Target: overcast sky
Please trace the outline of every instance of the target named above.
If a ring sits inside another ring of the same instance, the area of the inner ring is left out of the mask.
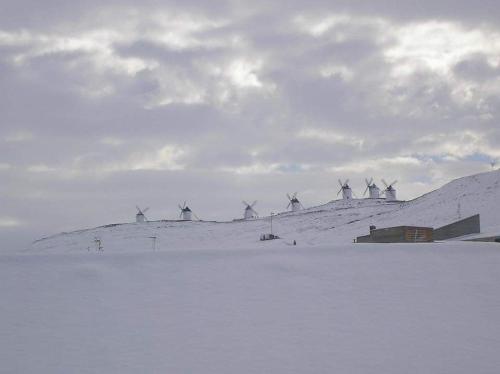
[[[398,198],[412,199],[457,177],[488,170],[490,160],[500,158],[500,4],[497,0],[345,1],[200,1],[0,0],[0,246],[2,250],[26,248],[32,240],[62,231],[135,220],[135,205],[150,206],[149,219],[171,219],[179,216],[177,204],[186,200],[195,213],[203,219],[229,220],[243,215],[242,199],[259,201],[255,209],[263,216],[286,208],[286,193],[297,191],[304,206],[318,205],[336,198],[339,178],[349,178],[356,194],[363,194],[365,177],[398,181]]]

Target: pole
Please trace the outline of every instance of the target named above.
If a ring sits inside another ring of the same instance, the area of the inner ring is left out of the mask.
[[[154,252],[156,249],[156,243],[157,237],[155,236],[153,236],[148,238],[152,239],[152,248]]]
[[[271,212],[271,217],[270,215],[271,221],[271,225],[270,223],[271,229],[271,236],[273,233],[272,221],[273,215],[275,213]]]

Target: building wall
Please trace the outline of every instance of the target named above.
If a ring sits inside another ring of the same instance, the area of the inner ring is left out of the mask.
[[[420,227],[406,227],[405,234],[405,241],[408,242],[418,243],[425,242],[431,242],[435,239],[433,234],[434,230],[432,228]]]
[[[395,227],[378,229],[372,231],[371,234],[372,239],[374,242],[385,243],[390,243],[405,242],[405,229],[404,225],[399,227]]]
[[[471,239],[466,240],[466,241],[477,242],[493,242],[500,243],[500,235],[498,236],[494,236],[486,237]]]
[[[372,241],[371,235],[365,235],[367,236],[363,236],[357,237],[356,242],[359,243],[373,243],[373,239]]]
[[[358,237],[356,241],[359,243],[392,243],[419,242],[417,243],[426,242],[433,242],[433,229],[425,227],[403,226],[399,226],[397,227],[392,227],[372,230],[370,235]]]
[[[434,240],[444,240],[457,237],[476,233],[480,233],[480,218],[479,214],[478,214],[442,227],[434,230]]]

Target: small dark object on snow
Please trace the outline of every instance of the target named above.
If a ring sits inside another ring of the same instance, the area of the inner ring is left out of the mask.
[[[263,241],[269,240],[280,239],[279,236],[272,234],[263,234],[260,236],[260,240]]]

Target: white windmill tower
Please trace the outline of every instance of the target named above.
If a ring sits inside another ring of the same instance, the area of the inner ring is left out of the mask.
[[[138,212],[136,215],[136,222],[138,223],[142,223],[147,221],[147,219],[144,213],[149,210],[149,207],[142,210],[141,209],[139,206],[136,206]]]
[[[179,204],[178,206],[180,210],[180,214],[179,217],[181,220],[188,221],[192,221],[192,217],[194,216],[198,221],[199,219],[186,204],[186,200],[182,206]]]
[[[348,178],[343,184],[339,178],[338,182],[340,186],[340,190],[338,191],[337,196],[342,192],[342,196],[344,200],[351,200],[352,198],[352,190],[348,184],[349,180]]]
[[[291,207],[291,211],[294,212],[298,211],[304,208],[300,202],[297,197],[297,192],[296,192],[291,195],[287,193],[287,195],[286,195],[289,201],[289,204],[287,205],[287,209]]]
[[[365,177],[365,181],[367,186],[363,195],[364,197],[369,190],[369,198],[372,199],[376,199],[380,198],[380,190],[378,186],[374,183],[373,178],[369,179],[371,180],[369,182]]]
[[[243,205],[245,205],[244,214],[243,216],[245,220],[250,219],[256,218],[258,217],[258,213],[255,211],[254,207],[257,203],[257,201],[253,201],[253,203],[252,204],[248,204],[246,201],[242,201]]]
[[[382,180],[382,181],[386,187],[387,188],[383,191],[384,195],[385,193],[386,201],[395,201],[397,200],[396,195],[396,189],[395,191],[394,186],[398,181],[396,180],[389,184],[383,179]]]

